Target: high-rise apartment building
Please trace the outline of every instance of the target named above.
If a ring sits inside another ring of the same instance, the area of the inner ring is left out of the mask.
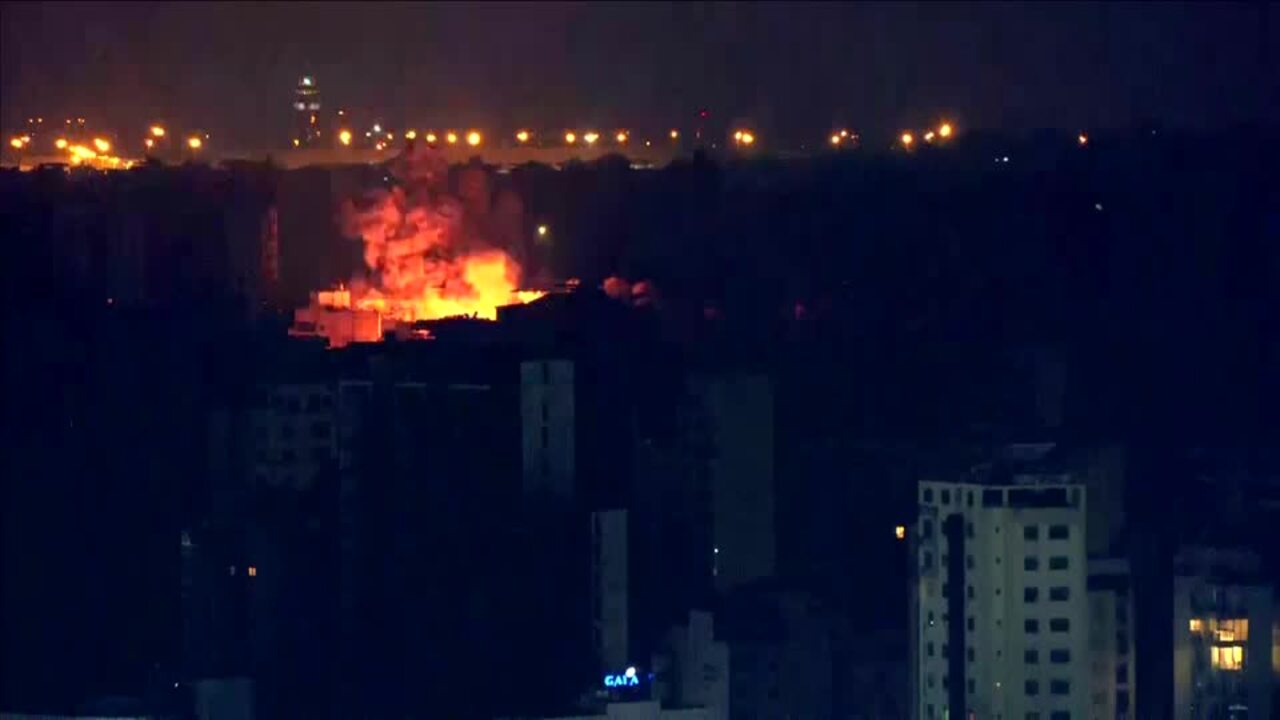
[[[1016,461],[1005,467],[985,469],[960,482],[921,482],[919,486],[919,517],[913,534],[914,577],[912,637],[912,687],[915,719],[930,720],[977,717],[998,720],[1079,720],[1089,717],[1090,702],[1085,489],[1065,474],[1022,470]],[[1038,446],[1013,447],[1014,454],[1034,459],[1047,450]]]

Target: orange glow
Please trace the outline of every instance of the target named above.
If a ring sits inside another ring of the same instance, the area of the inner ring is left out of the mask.
[[[427,142],[433,144],[437,142],[437,137],[434,133],[428,132],[425,137]]]
[[[108,141],[102,138],[95,138],[93,141],[93,145],[99,153],[106,153],[110,151],[111,145]]]
[[[1089,140],[1087,134],[1083,133],[1079,133],[1077,137],[1077,141],[1078,145],[1083,146],[1087,145]]]
[[[292,141],[292,145],[296,148],[300,146],[300,140],[296,138],[295,137]]]
[[[351,142],[352,138],[352,133],[347,129],[343,129],[338,133],[338,137],[341,144],[345,146],[349,146]]]
[[[588,132],[583,135],[583,139],[588,145],[592,145],[598,140],[599,136],[596,132]]]
[[[926,131],[923,137],[926,142],[932,142],[935,137],[935,133],[932,131]]]
[[[914,142],[914,137],[912,133],[908,132],[904,132],[900,137],[900,141],[904,147],[910,147]]]
[[[152,136],[157,138],[166,136],[166,129],[158,125],[154,125],[150,127],[149,131]]]
[[[616,143],[623,144],[627,142],[628,136],[626,132],[620,131],[615,136]]]
[[[942,138],[946,138],[950,137],[953,133],[953,129],[950,123],[945,122],[940,125],[938,131],[938,135]]]
[[[457,134],[453,132],[448,132],[446,135],[446,142],[449,144],[456,144],[458,140]]]
[[[669,133],[669,137],[674,140],[679,138],[679,132],[675,129],[671,129]]]
[[[416,139],[417,135],[416,131],[411,129],[405,133],[405,139],[412,140]]]
[[[901,540],[905,539],[906,531],[905,526],[901,525],[897,525],[895,528],[895,535],[896,539]]]
[[[841,138],[847,138],[849,134],[847,130],[841,130],[839,134]]]
[[[9,143],[12,148],[16,149],[20,149],[25,145],[20,137],[12,137]]]
[[[256,566],[249,566],[247,572],[250,577],[257,577],[257,570]]]
[[[522,143],[526,143],[530,138],[530,133],[525,130],[521,130],[516,133],[516,138],[518,142]]]
[[[154,140],[151,138],[144,138],[144,144],[146,148],[151,149],[154,145]]]
[[[197,150],[203,147],[203,141],[200,137],[196,136],[191,136],[187,141],[188,147],[193,150]]]
[[[469,146],[475,147],[480,145],[482,141],[482,137],[480,133],[472,129],[466,136],[466,141]]]
[[[567,144],[572,144],[576,143],[577,137],[575,133],[571,131],[565,133],[564,139]]]
[[[736,138],[740,144],[747,146],[753,145],[755,141],[754,135],[749,131],[741,131]]]
[[[68,141],[63,138],[58,138],[55,142],[55,147],[60,150],[65,150],[68,146]]]
[[[841,141],[841,137],[837,134],[831,135],[829,140],[831,145],[835,146],[839,145]]]
[[[736,142],[741,142],[743,137],[743,132],[739,130],[734,133],[733,137]]]

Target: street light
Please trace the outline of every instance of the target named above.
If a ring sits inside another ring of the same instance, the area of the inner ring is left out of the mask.
[[[161,126],[157,125],[153,125],[149,129],[151,136],[157,138],[164,137],[166,134],[166,130]]]
[[[344,146],[349,146],[351,142],[352,138],[352,133],[347,129],[342,129],[338,134],[339,142]]]
[[[567,144],[572,144],[576,143],[577,137],[575,133],[571,131],[565,133],[564,139]]]
[[[200,137],[196,136],[190,136],[187,141],[188,147],[193,150],[197,150],[201,149],[203,145],[203,141]]]
[[[458,139],[457,133],[452,132],[448,132],[446,135],[446,142],[449,144],[456,144]]]
[[[588,145],[592,145],[598,140],[599,136],[596,132],[588,132],[583,135],[584,140]]]
[[[914,142],[914,137],[912,133],[908,132],[904,132],[900,137],[901,144],[905,147],[909,148]]]
[[[466,135],[466,141],[468,145],[474,147],[479,146],[482,140],[482,136],[479,132],[472,130]]]
[[[516,133],[516,138],[519,143],[526,143],[530,137],[530,133],[526,130],[521,130]]]
[[[938,131],[938,135],[942,138],[947,138],[952,135],[953,131],[951,124],[945,122],[940,125]]]

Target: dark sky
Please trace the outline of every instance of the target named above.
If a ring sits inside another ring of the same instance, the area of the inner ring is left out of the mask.
[[[113,128],[143,127],[155,117],[182,127],[197,125],[243,144],[278,141],[287,126],[291,88],[304,70],[317,76],[327,107],[376,108],[389,123],[418,125],[659,127],[680,124],[704,105],[723,119],[748,118],[769,137],[821,135],[838,122],[872,134],[932,121],[944,113],[970,128],[1113,127],[1154,119],[1172,126],[1205,126],[1279,117],[1276,13],[1264,4],[922,3],[581,4],[548,2],[451,4],[319,3],[4,3],[0,75],[4,128],[14,128],[25,115],[83,115]]]

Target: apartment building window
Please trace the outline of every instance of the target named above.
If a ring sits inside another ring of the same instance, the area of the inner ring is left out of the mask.
[[[950,504],[951,499],[951,495],[950,490],[946,489],[942,489],[940,494],[941,496],[941,504],[946,505]]]
[[[975,590],[973,586],[967,586],[967,599],[975,599]]]
[[[974,678],[969,678],[967,681],[967,689],[970,694],[976,693],[976,684]]]
[[[922,555],[922,567],[924,570],[928,570],[932,568],[932,554],[928,551],[924,551]]]
[[[972,522],[966,522],[966,537],[971,539],[975,537],[974,526]]]
[[[1117,665],[1115,675],[1117,684],[1128,684],[1128,671],[1127,664],[1122,663]]]
[[[931,520],[927,518],[921,521],[921,537],[927,539],[932,537],[933,533],[933,525]]]
[[[1065,556],[1051,556],[1049,562],[1049,570],[1064,570],[1068,568],[1068,558]]]
[[[1034,696],[1039,694],[1039,684],[1037,680],[1026,680],[1024,686],[1024,691],[1027,696]]]
[[[1050,525],[1048,531],[1049,540],[1064,540],[1069,538],[1069,529],[1067,525],[1058,524],[1056,525]]]
[[[1050,631],[1052,632],[1059,633],[1068,632],[1070,626],[1068,618],[1054,618],[1049,621]]]
[[[922,494],[923,502],[930,505],[933,501],[933,494],[931,488],[924,488]]]
[[[1069,711],[1053,711],[1050,715],[1050,720],[1071,720],[1071,715]]]
[[[966,623],[967,630],[972,631],[975,629],[975,618],[971,616],[967,618],[967,625]]]
[[[1026,556],[1024,559],[1024,571],[1037,571],[1039,568],[1039,561],[1037,556]]]
[[[1069,588],[1065,586],[1056,586],[1049,589],[1049,597],[1050,601],[1058,602],[1067,601],[1069,598]]]
[[[1041,720],[1040,712],[1027,712],[1024,717],[1025,720]]]
[[[1052,649],[1050,652],[1050,663],[1063,664],[1070,662],[1070,649]]]
[[[973,555],[966,555],[966,568],[971,570],[975,567],[975,563]]]
[[[1024,603],[1035,603],[1038,599],[1038,588],[1034,587],[1024,587]]]
[[[1211,646],[1211,664],[1213,668],[1226,671],[1239,671],[1243,669],[1243,647],[1239,645],[1230,646]]]
[[[968,508],[974,506],[974,494],[971,490],[966,493],[967,497],[966,498]]]
[[[1025,525],[1023,529],[1024,540],[1038,540],[1039,534],[1038,529],[1039,531],[1038,525]]]
[[[967,660],[974,663],[976,655],[975,650],[972,646],[967,649]]]
[[[1024,629],[1027,634],[1035,634],[1039,632],[1039,625],[1037,619],[1029,618],[1024,621]]]
[[[929,657],[933,657],[935,653],[934,646],[933,642],[926,643],[926,655]]]
[[[982,496],[982,501],[983,507],[1000,507],[1004,505],[1004,495],[1002,490],[996,489],[984,490]]]
[[[1055,679],[1050,681],[1050,690],[1053,695],[1067,695],[1070,691],[1070,685],[1067,680],[1059,679]]]
[[[1039,662],[1038,650],[1034,649],[1026,649],[1024,652],[1024,664],[1038,664]]]

